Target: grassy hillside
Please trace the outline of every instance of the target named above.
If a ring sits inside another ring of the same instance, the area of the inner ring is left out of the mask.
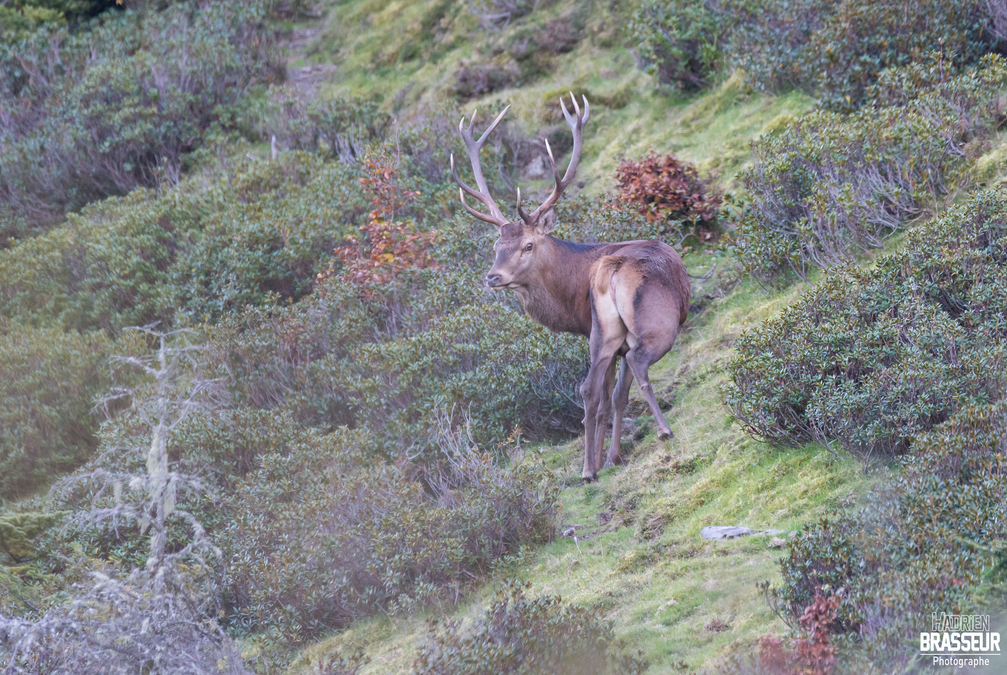
[[[715,172],[726,186],[749,157],[749,143],[762,133],[811,108],[815,100],[796,91],[779,96],[757,94],[738,76],[728,77],[712,91],[694,98],[655,90],[652,79],[634,65],[633,50],[622,43],[621,32],[633,10],[630,2],[546,2],[519,22],[491,30],[480,27],[480,19],[463,4],[434,0],[405,3],[364,0],[322,7],[325,19],[299,24],[312,41],[298,47],[294,67],[310,68],[325,64],[336,66],[316,84],[322,95],[339,93],[360,95],[376,99],[403,123],[447,105],[459,104],[466,113],[479,108],[486,116],[510,104],[510,115],[530,135],[559,121],[557,99],[569,90],[588,95],[593,110],[579,175],[588,193],[595,194],[611,188],[611,176],[619,159],[653,151],[671,152],[709,172]],[[459,70],[481,66],[515,69],[514,82],[488,94],[459,95]],[[577,38],[563,53],[551,54],[550,46],[558,26],[572,25]],[[516,64],[513,52],[530,63]]]
[[[929,611],[1002,612],[1007,566],[1003,431],[1007,354],[1001,267],[1007,255],[1006,63],[997,5],[914,0],[906,11],[871,2],[628,0],[478,2],[367,0],[146,5],[105,12],[102,4],[37,1],[0,41],[0,369],[0,509],[0,673],[169,672],[196,653],[204,672],[334,675],[483,675],[526,672],[510,649],[584,654],[598,674],[625,672],[637,652],[653,673],[769,673],[773,675],[910,672],[918,663],[910,638]],[[478,128],[509,104],[509,117],[484,152],[483,164],[499,204],[546,195],[545,138],[565,165],[571,142],[557,103],[568,92],[588,98],[591,108],[577,180],[560,204],[556,236],[576,240],[661,238],[678,247],[693,280],[691,312],[674,348],[649,374],[676,438],[661,442],[640,390],[632,388],[622,442],[625,463],[583,484],[579,386],[588,356],[584,339],[550,333],[524,316],[513,295],[484,288],[495,233],[459,209],[447,157],[463,151],[454,125],[478,108]],[[720,207],[714,220],[672,208],[666,194],[618,187],[616,168],[651,153],[676,156],[694,194]],[[484,613],[516,579],[529,597],[546,599],[546,625],[493,634]],[[449,651],[463,633],[485,661],[464,670]],[[736,540],[706,541],[700,530],[717,525],[750,527],[756,533]]]
[[[525,554],[458,608],[448,605],[421,616],[382,618],[364,622],[304,650],[301,661],[313,661],[328,653],[364,650],[374,660],[361,673],[408,673],[427,628],[427,619],[475,617],[499,580],[512,574],[531,583],[535,594],[555,594],[578,604],[598,604],[615,623],[617,633],[642,650],[656,674],[711,668],[736,646],[785,629],[756,586],[766,580],[779,584],[778,560],[784,551],[772,539],[788,537],[827,512],[852,508],[875,478],[864,474],[854,461],[815,445],[796,450],[775,450],[748,437],[726,408],[719,388],[726,382],[725,362],[733,356],[733,342],[742,330],[775,314],[801,291],[798,285],[781,294],[769,294],[746,282],[693,316],[672,353],[652,369],[652,380],[677,438],[659,442],[640,393],[634,389],[628,410],[635,421],[627,441],[633,445],[627,465],[604,471],[598,484],[581,485],[582,439],[558,447],[535,446],[563,483],[561,531],[576,525],[577,543],[571,535]],[[704,541],[698,532],[707,525],[743,525],[755,530],[783,530],[778,535],[758,534],[741,540]],[[696,273],[708,270],[712,256],[690,255],[685,260]],[[291,672],[305,672],[303,664]]]
[[[653,664],[651,672],[678,672],[716,663],[732,646],[785,629],[759,592],[757,582],[778,581],[781,549],[768,534],[730,542],[705,542],[698,534],[703,526],[740,524],[756,530],[779,529],[784,538],[831,510],[853,506],[870,482],[854,464],[815,445],[797,451],[774,451],[748,437],[723,404],[720,387],[726,380],[725,366],[739,331],[778,312],[800,292],[800,285],[775,295],[747,282],[706,304],[690,321],[673,351],[650,371],[677,438],[658,443],[642,398],[634,388],[629,410],[635,420],[632,459],[626,466],[605,471],[598,485],[581,486],[582,439],[557,447],[532,445],[563,482],[561,530],[577,524],[577,543],[565,536],[540,549],[529,550],[505,573],[531,582],[535,594],[555,594],[578,604],[598,604],[616,623],[616,629]],[[727,190],[749,158],[749,143],[812,107],[814,100],[796,91],[782,96],[754,93],[736,73],[710,91],[692,97],[657,92],[650,78],[634,67],[631,51],[611,38],[615,24],[626,19],[626,8],[595,3],[553,2],[536,11],[527,22],[487,34],[474,15],[454,6],[444,38],[423,42],[414,58],[404,62],[400,54],[422,35],[416,29],[446,7],[438,0],[416,3],[348,2],[329,9],[326,20],[306,26],[319,32],[300,64],[336,64],[321,90],[377,97],[404,122],[449,98],[459,64],[480,58],[474,45],[510,43],[520,34],[578,12],[590,16],[584,31],[591,37],[553,61],[548,75],[467,101],[463,110],[479,109],[485,115],[511,104],[511,114],[530,132],[542,127],[555,98],[567,90],[586,92],[593,106],[579,176],[588,194],[610,190],[613,168],[621,158],[669,151],[711,173]],[[474,617],[497,582],[491,580],[470,600],[415,617],[370,619],[305,650],[293,673],[325,655],[364,649],[372,661],[361,673],[409,673],[429,618]],[[695,254],[684,259],[691,273],[702,274],[716,261],[723,270],[725,257]],[[716,289],[720,276],[694,288],[696,296]]]

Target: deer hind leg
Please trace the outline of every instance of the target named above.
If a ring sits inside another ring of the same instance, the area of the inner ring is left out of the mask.
[[[655,363],[670,350],[671,345],[662,350],[650,348],[645,341],[639,341],[630,349],[625,358],[631,370],[638,381],[643,394],[654,417],[658,430],[658,439],[666,439],[675,438],[659,406],[649,378],[649,367]]]
[[[612,421],[612,434],[610,447],[604,467],[621,464],[620,443],[623,419],[628,402],[630,387],[633,379],[633,375],[628,365],[627,359],[624,357],[621,362],[617,381],[612,397],[613,416]]]

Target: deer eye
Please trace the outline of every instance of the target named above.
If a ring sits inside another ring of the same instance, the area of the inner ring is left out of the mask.
[[[529,242],[529,243],[525,245],[524,250],[525,251],[531,251],[533,247],[533,244]]]

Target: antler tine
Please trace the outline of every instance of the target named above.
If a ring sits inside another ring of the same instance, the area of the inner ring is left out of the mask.
[[[480,149],[489,135],[496,127],[508,111],[510,107],[508,104],[487,128],[480,137],[477,143]]]
[[[572,148],[570,163],[561,179],[550,145],[546,139],[545,143],[548,155],[553,166],[555,178],[555,185],[551,195],[525,220],[531,223],[553,206],[572,181],[575,176],[581,154],[583,135],[583,127],[589,116],[589,105],[585,95],[583,98],[584,106],[583,116],[574,95],[570,93],[574,109],[572,114],[566,107],[562,95],[560,99],[560,105],[565,118],[572,131],[574,143]]]
[[[459,193],[460,201],[467,212],[481,221],[500,227],[507,222],[502,223],[497,219],[491,215],[485,214],[473,208],[466,202],[464,190],[460,186]]]
[[[533,223],[529,214],[525,212],[522,206],[521,193],[520,188],[517,188],[517,210],[519,215],[522,219],[527,225],[532,225]]]
[[[459,132],[466,146],[476,183],[477,189],[470,187],[459,178],[454,162],[453,153],[451,157],[452,177],[459,186],[462,195],[462,203],[468,212],[481,220],[495,224],[497,227],[501,227],[508,222],[491,196],[480,166],[479,153],[488,136],[497,126],[509,109],[509,104],[487,128],[476,142],[473,136],[472,130],[477,111],[474,111],[467,129],[464,124],[465,120],[464,115],[459,124]],[[464,194],[471,196],[484,204],[491,213],[483,214],[470,207],[464,200]]]

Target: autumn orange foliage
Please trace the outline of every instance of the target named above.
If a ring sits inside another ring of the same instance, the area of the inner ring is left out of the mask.
[[[343,245],[334,249],[334,259],[328,271],[319,275],[319,280],[334,275],[336,262],[341,263],[340,278],[361,286],[368,286],[389,282],[406,269],[438,268],[431,251],[439,233],[435,230],[419,231],[411,219],[396,220],[406,209],[410,201],[418,196],[419,192],[403,189],[399,183],[396,159],[382,152],[364,159],[367,176],[360,179],[361,186],[370,193],[372,208],[364,225],[360,227],[361,237],[348,237]]]

